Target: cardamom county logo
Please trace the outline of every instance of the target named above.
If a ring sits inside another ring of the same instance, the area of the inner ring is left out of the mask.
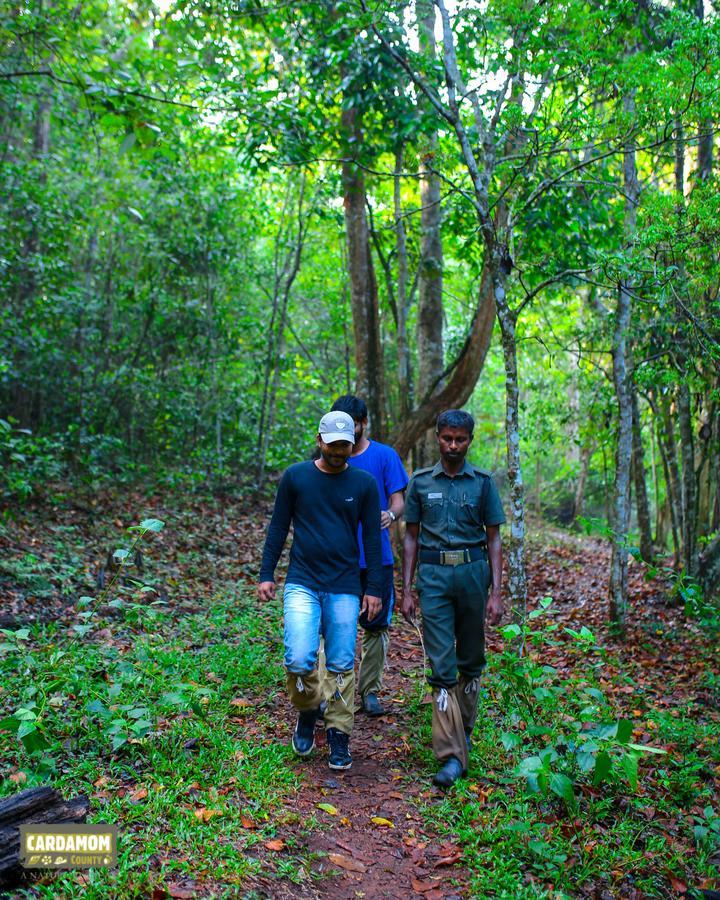
[[[117,826],[102,823],[79,825],[20,825],[20,863],[25,868],[68,868],[113,867],[117,865]]]

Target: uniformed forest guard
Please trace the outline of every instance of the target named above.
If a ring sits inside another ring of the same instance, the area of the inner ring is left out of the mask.
[[[438,417],[435,430],[441,459],[435,466],[415,471],[410,481],[405,506],[406,532],[404,541],[402,614],[410,621],[414,617],[419,593],[425,647],[431,670],[430,683],[433,690],[432,723],[433,752],[442,765],[433,780],[439,787],[450,787],[467,772],[471,735],[477,716],[479,679],[485,665],[485,619],[492,625],[498,624],[504,611],[501,590],[502,555],[499,525],[506,521],[495,483],[488,473],[469,464],[465,458],[473,438],[474,420],[466,411],[447,410]],[[412,586],[417,565],[417,595]]]

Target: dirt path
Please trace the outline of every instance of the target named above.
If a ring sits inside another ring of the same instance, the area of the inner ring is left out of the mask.
[[[407,707],[407,693],[416,686],[403,672],[422,670],[422,655],[417,634],[403,622],[395,622],[385,682],[384,698],[391,711],[387,716],[373,719],[358,711],[351,743],[353,766],[347,773],[336,773],[328,768],[324,731],[319,727],[316,733],[317,746],[311,758],[296,763],[306,778],[294,804],[301,818],[297,825],[278,830],[278,839],[294,845],[312,858],[312,874],[321,878],[316,887],[259,880],[257,887],[274,897],[323,898],[330,900],[360,897],[374,898],[422,896],[431,900],[447,900],[467,896],[467,874],[461,864],[461,850],[447,839],[428,834],[414,802],[419,798],[427,802],[443,795],[431,785],[433,770],[417,771],[408,770],[410,717]],[[276,739],[288,742],[295,721],[288,704],[280,711]],[[314,816],[320,827],[308,824]]]

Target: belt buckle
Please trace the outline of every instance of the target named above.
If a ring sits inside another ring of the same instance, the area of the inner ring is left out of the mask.
[[[442,564],[456,566],[465,563],[465,550],[456,550],[454,551],[442,551]]]

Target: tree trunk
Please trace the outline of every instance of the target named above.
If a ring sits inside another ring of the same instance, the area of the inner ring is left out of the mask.
[[[682,340],[677,358],[680,380],[677,398],[678,425],[679,429],[681,459],[682,463],[680,489],[682,516],[681,542],[682,546],[682,562],[685,572],[694,577],[697,573],[696,545],[697,531],[697,487],[696,483],[694,441],[690,390],[688,380],[691,376],[687,362],[690,358],[689,349]],[[678,228],[681,233],[685,226],[685,144],[682,125],[678,122],[675,146],[675,177],[676,211]],[[678,263],[677,279],[679,283],[679,291],[686,292],[688,284],[683,258]]]
[[[280,229],[275,239],[274,270],[272,292],[272,312],[269,327],[269,344],[264,370],[263,389],[258,436],[256,468],[256,486],[261,489],[265,480],[268,449],[275,418],[275,405],[280,382],[280,363],[284,355],[287,312],[293,285],[300,268],[304,240],[307,227],[307,217],[303,209],[306,179],[303,174],[298,190],[297,199],[296,230],[294,234],[284,234],[285,221],[289,221],[294,192],[291,184],[288,188],[284,206],[288,214],[282,216]]]
[[[366,208],[366,195],[363,171],[352,158],[345,158],[342,165],[342,177],[347,248],[354,336],[356,372],[356,393],[366,401],[374,437],[382,441],[385,431],[384,368],[381,343],[377,286],[370,245]],[[347,147],[362,147],[362,127],[360,114],[355,107],[342,110],[341,122]]]
[[[526,615],[527,587],[524,546],[525,528],[524,491],[520,452],[520,429],[519,418],[520,398],[517,365],[516,316],[508,305],[503,286],[497,286],[495,291],[497,308],[501,331],[506,380],[506,430],[507,474],[509,489],[510,513],[510,536],[505,542],[508,565],[508,581],[507,588],[510,601],[512,619],[516,622],[524,621]]]
[[[424,399],[408,419],[400,423],[390,436],[389,442],[402,458],[406,458],[415,444],[443,410],[462,407],[471,395],[483,366],[491,340],[495,319],[495,308],[492,277],[487,263],[482,273],[477,304],[468,335],[446,382],[442,388]]]
[[[637,392],[633,389],[631,393],[632,405],[632,472],[635,491],[635,496],[638,526],[640,534],[640,544],[639,549],[641,558],[647,562],[652,562],[654,555],[651,522],[646,480],[644,454],[641,423]]]
[[[610,601],[609,611],[611,620],[623,631],[628,601],[627,582],[628,548],[627,542],[630,518],[630,467],[632,455],[632,389],[630,381],[631,363],[631,349],[629,343],[629,333],[632,309],[631,297],[632,285],[623,279],[618,286],[618,297],[612,343],[613,377],[618,415],[612,524],[613,538],[609,591]],[[629,248],[635,232],[639,189],[634,145],[627,144],[624,151],[625,245]],[[635,95],[633,90],[624,99],[624,112],[628,121],[633,121],[635,112]]]
[[[694,441],[690,392],[687,384],[684,380],[679,387],[678,398],[678,412],[682,467],[681,488],[682,516],[682,559],[685,572],[693,577],[697,575],[697,500]]]
[[[418,306],[417,314],[418,394],[421,398],[440,387],[444,364],[443,339],[443,253],[440,228],[441,217],[440,192],[440,180],[434,169],[438,143],[437,133],[433,132],[425,140],[420,152],[421,239]],[[435,8],[431,0],[418,0],[416,6],[421,48],[433,60],[436,54],[435,27]],[[418,465],[429,465],[437,457],[437,447],[433,428],[430,428],[416,449]]]
[[[57,790],[47,787],[39,787],[25,790],[0,800],[0,885],[9,886],[21,883],[25,873],[19,863],[20,845],[19,825],[36,824],[65,824],[85,822],[90,806],[87,796],[78,796],[66,802]]]
[[[584,507],[584,499],[590,462],[594,448],[591,446],[584,446],[581,451],[579,475],[574,498],[574,511],[573,515],[575,520],[583,515]]]
[[[671,414],[668,408],[668,402],[666,397],[660,397],[658,402],[653,401],[652,394],[650,400],[655,417],[657,430],[658,444],[662,460],[668,499],[670,510],[674,557],[677,564],[681,555],[682,509],[679,468],[677,458],[677,450]]]
[[[409,309],[408,274],[408,265],[406,233],[401,200],[401,175],[403,167],[403,149],[402,145],[396,150],[394,180],[394,211],[397,261],[397,345],[399,401],[398,406],[399,421],[404,422],[410,414],[412,395],[410,356],[407,329],[407,320]]]

